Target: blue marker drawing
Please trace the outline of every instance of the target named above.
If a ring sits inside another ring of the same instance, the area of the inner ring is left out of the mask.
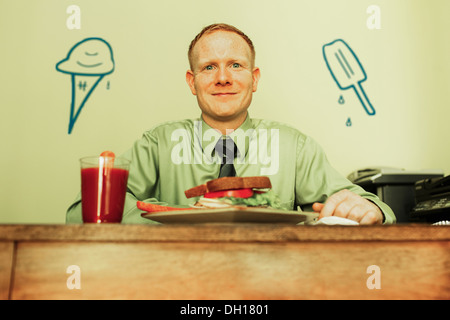
[[[337,39],[330,43],[323,45],[323,55],[327,66],[333,78],[341,90],[345,90],[353,88],[358,98],[368,115],[375,115],[375,110],[368,98],[362,86],[362,82],[367,81],[367,76],[359,60],[353,51],[343,39]]]
[[[352,122],[350,117],[349,116],[346,122],[346,126],[348,127],[351,127],[352,126]]]
[[[93,38],[87,38],[75,44],[68,53],[66,58],[56,64],[56,70],[63,73],[70,74],[71,78],[72,91],[68,134],[71,134],[76,121],[80,115],[81,111],[92,93],[104,76],[113,72],[115,67],[111,45],[102,38]]]

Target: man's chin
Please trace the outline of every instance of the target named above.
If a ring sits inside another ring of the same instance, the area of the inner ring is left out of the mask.
[[[242,111],[230,110],[222,110],[220,111],[215,113],[214,116],[217,120],[225,121],[229,121],[233,120],[242,116],[242,114],[246,114],[247,112],[246,110]]]
[[[206,113],[208,114],[203,113],[206,117],[214,121],[219,122],[229,122],[237,120],[241,118],[245,119],[247,115],[247,109],[239,112],[235,110],[224,111],[224,110],[217,111],[213,113]]]

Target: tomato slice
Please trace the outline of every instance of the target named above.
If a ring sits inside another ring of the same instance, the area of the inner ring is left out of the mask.
[[[228,190],[212,192],[207,193],[203,196],[206,198],[214,198],[229,197],[244,198],[248,198],[252,196],[254,191],[250,188],[246,188],[244,189],[240,189]]]
[[[101,158],[103,158],[102,162],[98,164],[102,164],[106,170],[110,169],[114,167],[114,163],[115,155],[112,151],[103,151],[100,155]],[[107,174],[106,172],[105,170],[105,174]]]
[[[114,152],[110,151],[105,151],[101,153],[100,156],[102,157],[106,157],[115,158],[115,156]]]

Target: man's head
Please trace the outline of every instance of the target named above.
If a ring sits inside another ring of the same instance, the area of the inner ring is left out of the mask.
[[[204,28],[194,39],[189,48],[189,59],[191,69],[186,72],[186,80],[193,94],[197,96],[198,103],[202,111],[203,119],[212,126],[221,129],[221,124],[227,123],[230,129],[235,129],[244,121],[252,99],[252,93],[256,91],[260,74],[259,69],[254,66],[255,53],[251,40],[243,33],[234,27],[223,24],[216,24]]]

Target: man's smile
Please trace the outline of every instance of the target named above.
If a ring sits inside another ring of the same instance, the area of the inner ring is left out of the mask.
[[[216,92],[218,93],[214,93],[211,95],[216,96],[222,97],[231,96],[236,94],[238,93],[230,92]]]

